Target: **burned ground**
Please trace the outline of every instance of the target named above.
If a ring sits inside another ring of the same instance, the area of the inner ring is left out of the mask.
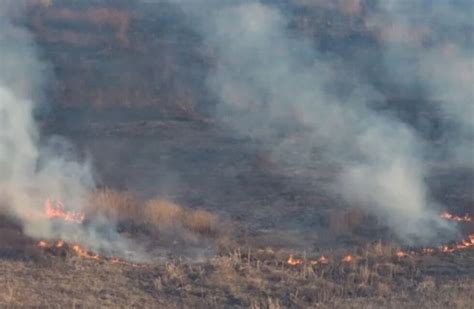
[[[170,4],[129,2],[83,1],[32,1],[25,23],[34,34],[43,58],[50,64],[55,79],[48,86],[46,98],[52,102],[49,109],[37,109],[43,136],[60,135],[67,137],[76,145],[80,154],[91,158],[99,187],[92,195],[84,224],[96,216],[104,216],[113,223],[116,232],[134,241],[144,243],[150,260],[138,263],[116,262],[111,255],[95,258],[80,256],[72,243],[56,247],[53,239],[45,248],[38,247],[38,240],[24,235],[22,225],[3,210],[0,220],[0,304],[10,306],[35,306],[209,308],[238,307],[263,308],[381,308],[470,308],[474,299],[474,251],[472,247],[450,252],[430,251],[404,246],[383,222],[360,209],[353,208],[329,187],[338,168],[319,161],[317,150],[310,165],[300,166],[297,161],[284,164],[273,157],[271,141],[263,142],[237,133],[220,119],[213,118],[216,99],[206,90],[205,77],[215,61],[214,53],[190,27],[180,10]],[[377,52],[370,56],[371,63],[350,63],[352,53],[364,50],[364,46],[378,46],[377,37],[369,32],[356,16],[349,19],[331,5],[313,8],[303,0],[277,4],[292,12],[291,28],[312,41],[317,48],[340,55],[357,71],[364,71],[388,97],[387,102],[373,102],[380,110],[389,110],[435,143],[441,136],[437,112],[417,90],[400,91],[381,69]],[[452,214],[474,216],[474,172],[434,157],[424,163],[429,173],[427,181],[434,197]],[[474,230],[474,222],[460,222],[457,238],[445,239],[443,234],[435,247],[448,242],[451,249]],[[294,134],[281,127],[281,134]],[[323,255],[329,262],[318,262]],[[408,256],[397,255],[402,249]]]
[[[133,230],[129,225],[116,225],[121,232],[155,238],[156,261],[137,266],[114,264],[106,259],[99,261],[81,258],[68,248],[45,251],[35,246],[35,241],[22,236],[21,227],[4,219],[2,238],[2,303],[17,305],[110,306],[135,307],[251,307],[255,308],[306,307],[340,307],[344,308],[373,307],[469,308],[473,298],[473,249],[447,253],[411,254],[404,258],[396,255],[401,247],[381,223],[324,194],[324,189],[316,190],[319,181],[324,185],[325,177],[319,179],[290,176],[272,163],[259,146],[250,140],[237,137],[215,123],[172,121],[143,121],[109,125],[91,123],[85,128],[62,128],[61,132],[92,154],[102,183],[112,188],[98,192],[95,205],[105,205],[106,209],[93,209],[118,219],[137,218],[138,209],[158,205],[153,215],[145,211],[147,222],[134,219],[142,228]],[[201,241],[195,250],[170,249],[170,244],[186,247],[196,245],[196,240],[183,240],[184,212],[192,213],[194,209],[204,209],[214,216],[204,222],[218,222],[223,225],[209,235],[210,227],[202,229],[206,245]],[[453,211],[468,210],[471,192],[466,188],[463,195],[450,197],[461,204],[453,203]],[[150,219],[160,228],[157,232],[144,227]],[[472,223],[461,223],[464,233],[472,232]],[[311,264],[322,255],[328,258],[329,263]],[[156,196],[177,203],[146,201]],[[289,265],[288,256],[302,261],[301,265]],[[349,262],[341,261],[348,254],[354,259]],[[134,193],[121,193],[115,190],[127,190]],[[330,171],[325,171],[326,177],[330,177]]]

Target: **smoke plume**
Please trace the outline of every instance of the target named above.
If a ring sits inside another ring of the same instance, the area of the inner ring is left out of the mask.
[[[57,198],[65,198],[72,209],[80,209],[86,191],[94,185],[88,165],[75,160],[71,147],[67,142],[58,137],[50,139],[41,145],[38,127],[33,116],[35,110],[43,105],[42,87],[50,72],[47,66],[38,58],[38,52],[31,36],[25,29],[14,24],[12,14],[19,13],[17,6],[13,7],[12,2],[6,2],[1,5],[1,25],[0,38],[1,42],[0,97],[1,138],[0,143],[0,175],[1,185],[9,199],[8,203],[14,214],[22,218],[35,217],[38,213],[43,211],[42,206],[46,196],[51,195]],[[37,226],[31,226],[27,224],[25,229],[36,236],[48,236],[52,232],[50,227],[43,226],[40,230],[36,230]]]
[[[193,28],[199,31],[214,63],[206,82],[218,102],[216,116],[238,132],[261,142],[262,146],[271,149],[272,158],[286,171],[316,178],[327,169],[333,175],[330,185],[324,189],[343,199],[348,206],[366,209],[385,221],[402,240],[408,243],[429,242],[440,232],[451,231],[437,216],[441,207],[430,195],[426,180],[430,172],[425,161],[432,157],[473,167],[473,71],[472,4],[468,1],[453,1],[446,4],[431,4],[423,0],[406,2],[391,1],[375,4],[370,1],[325,1],[291,1],[286,4],[252,0],[227,2],[206,0],[192,2],[175,0],[169,1],[178,5],[188,14]],[[86,229],[81,226],[63,227],[48,221],[35,219],[41,216],[43,201],[49,196],[62,200],[70,210],[81,210],[94,183],[89,162],[77,157],[73,146],[61,137],[41,137],[33,113],[45,103],[41,91],[50,71],[41,59],[30,34],[14,22],[19,10],[16,2],[8,1],[0,5],[0,60],[0,187],[2,191],[2,203],[24,222],[26,232],[36,237],[72,239],[82,237],[92,249],[103,247],[116,240],[123,252],[126,245],[114,231],[103,233],[106,222],[97,222]],[[366,46],[366,52],[351,55],[319,46],[310,37],[294,29],[291,5],[304,9],[305,5],[337,10],[352,21],[362,20],[362,33],[376,42]],[[432,137],[430,132],[393,112],[405,108],[392,100],[393,93],[416,93],[419,101],[412,103],[434,112],[430,114],[441,127],[439,136]],[[384,73],[374,76],[360,69],[363,63],[377,66],[379,60],[373,55],[380,55]]]
[[[20,219],[26,234],[35,238],[50,239],[59,239],[76,242],[86,245],[91,249],[99,251],[110,251],[122,257],[131,246],[106,223],[97,218],[94,223],[87,226],[72,224],[63,224],[45,218],[44,205],[47,198],[62,201],[69,211],[82,211],[87,202],[88,196],[95,186],[89,160],[80,158],[71,143],[59,136],[44,137],[39,135],[39,128],[34,118],[35,111],[44,107],[43,85],[51,74],[50,68],[39,58],[39,52],[30,33],[20,25],[23,7],[17,2],[1,2],[0,7],[0,157],[0,204],[4,210]]]
[[[309,39],[291,30],[289,14],[277,6],[257,1],[243,1],[227,5],[210,5],[207,9],[192,12],[198,17],[205,41],[215,50],[216,64],[208,79],[208,84],[220,101],[217,114],[241,133],[256,139],[267,145],[272,145],[273,156],[283,164],[297,165],[307,173],[318,173],[318,167],[334,166],[337,171],[331,187],[333,193],[342,196],[349,205],[366,209],[379,216],[395,231],[401,240],[411,243],[432,241],[440,230],[449,230],[438,218],[438,204],[430,197],[425,180],[427,172],[423,162],[426,149],[425,142],[414,128],[391,113],[375,109],[373,103],[387,101],[387,97],[364,76],[356,72],[338,54],[319,51]]]
[[[442,132],[433,151],[437,151],[443,159],[469,168],[474,167],[474,91],[472,86],[474,82],[474,21],[472,17],[474,13],[474,2],[468,1],[430,2],[418,0],[409,2],[391,1],[383,1],[366,19],[368,27],[378,34],[384,51],[384,64],[393,82],[405,92],[415,85],[422,90],[432,109],[436,111]]]

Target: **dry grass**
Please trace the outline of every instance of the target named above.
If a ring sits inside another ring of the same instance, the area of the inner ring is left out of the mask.
[[[167,228],[174,227],[178,225],[181,225],[185,217],[185,213],[182,207],[170,201],[158,199],[154,199],[147,202],[144,207],[143,212],[142,221],[146,224],[153,227],[160,229],[161,228]]]
[[[95,192],[91,197],[90,202],[87,208],[87,217],[92,218],[95,216],[100,215],[114,222],[128,221],[132,221],[136,224],[145,226],[152,231],[158,232],[168,230],[185,229],[197,235],[208,236],[216,236],[219,229],[219,220],[218,216],[202,209],[193,210],[184,208],[174,202],[164,199],[153,199],[142,203],[132,194],[128,192],[121,192],[109,189],[105,189]]]
[[[210,212],[203,210],[195,210],[195,211],[188,212],[184,218],[184,225],[190,230],[197,233],[208,235],[213,235],[217,232],[218,226],[218,217]]]
[[[87,207],[87,213],[88,217],[99,215],[101,215],[110,220],[116,221],[131,220],[137,220],[140,216],[140,206],[136,197],[131,192],[122,192],[110,189],[104,189],[94,192],[91,197],[89,205]]]
[[[353,260],[345,264],[335,251],[327,256],[330,261],[326,264],[305,264],[292,267],[286,263],[289,252],[236,246],[202,262],[172,259],[165,263],[149,264],[142,268],[80,259],[73,255],[54,255],[35,249],[44,259],[31,258],[24,262],[14,259],[0,259],[0,273],[6,274],[0,283],[0,306],[72,306],[97,307],[230,308],[412,308],[469,308],[474,300],[474,282],[472,278],[462,279],[458,278],[460,267],[472,273],[474,251],[452,256],[424,256],[396,257],[397,247],[377,242],[352,252]],[[157,240],[186,231],[202,237],[221,237],[220,219],[215,215],[204,210],[187,209],[171,201],[160,199],[155,199],[142,203],[129,193],[107,189],[96,192],[92,197],[88,210],[90,214],[99,214],[116,221],[132,219],[137,223],[165,235]],[[14,249],[19,240],[10,244],[9,239],[16,239],[15,228],[10,227],[6,233],[2,231],[0,241]],[[452,276],[447,277],[445,268],[438,277],[433,271],[433,265],[451,265]],[[352,220],[348,214],[334,223],[334,227]],[[302,253],[297,258],[317,259]],[[26,239],[19,247],[29,247]],[[164,228],[173,233],[161,233]],[[24,249],[20,254],[27,256]]]
[[[460,268],[466,274],[472,273],[474,250],[457,255],[395,257],[396,247],[378,242],[353,252],[353,262],[345,263],[335,254],[328,254],[329,262],[325,264],[304,263],[298,266],[290,266],[286,262],[289,252],[247,247],[235,247],[230,251],[200,262],[177,259],[171,259],[164,263],[147,264],[142,269],[126,265],[80,259],[73,255],[48,253],[36,249],[46,263],[33,260],[0,259],[0,273],[4,274],[4,280],[0,280],[0,305],[17,306],[99,307],[228,308],[431,308],[470,308],[474,299],[474,280],[469,277],[460,278]],[[202,210],[188,211],[169,201],[153,200],[146,203],[142,215],[149,213],[149,224],[158,225],[173,223],[184,226],[192,223],[196,232],[206,233],[218,221],[216,217]],[[433,271],[433,265],[441,265],[439,275]],[[447,277],[444,267],[451,267],[452,275]],[[307,257],[301,252],[298,258]]]
[[[218,226],[218,217],[215,215],[205,210],[200,209],[196,210],[186,210],[175,203],[167,200],[158,199],[154,199],[147,202],[144,207],[142,222],[155,229],[167,229],[175,227],[183,227],[197,234],[212,236],[217,232]]]
[[[182,306],[188,308],[221,308],[225,307],[260,308],[332,308],[336,307],[349,308],[380,308],[384,307],[399,308],[403,307],[438,308],[467,308],[474,297],[474,281],[470,279],[440,280],[424,274],[423,267],[414,267],[412,261],[402,260],[392,260],[392,257],[377,249],[366,256],[358,256],[353,263],[345,264],[335,260],[326,265],[303,265],[295,267],[286,265],[280,254],[269,250],[252,251],[247,249],[237,249],[231,253],[217,257],[207,262],[198,264],[188,264],[175,261],[154,268],[153,273],[156,297],[164,299],[172,299],[183,301]],[[384,269],[390,268],[391,272]]]

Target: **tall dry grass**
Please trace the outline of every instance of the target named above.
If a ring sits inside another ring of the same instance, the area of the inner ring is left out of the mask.
[[[160,231],[178,228],[185,229],[197,234],[205,236],[215,236],[219,228],[219,220],[218,216],[202,209],[195,210],[184,208],[176,203],[169,200],[156,198],[143,202],[139,201],[136,196],[128,192],[122,192],[110,189],[103,189],[95,192],[91,195],[87,209],[87,217],[102,216],[114,222],[131,221],[137,224],[146,226],[153,231]]]
[[[177,205],[177,204],[167,200],[154,199],[147,202],[146,203],[143,210],[143,215],[142,219],[144,223],[150,226],[157,228],[166,228],[175,227],[182,224],[185,214],[185,213],[181,206]]]
[[[184,218],[184,225],[189,229],[197,233],[209,235],[213,235],[217,232],[218,224],[218,220],[217,216],[207,211],[203,210],[196,210],[186,214]]]
[[[137,221],[141,219],[141,207],[139,202],[135,195],[129,192],[122,192],[106,188],[95,192],[91,195],[87,209],[87,215],[88,217],[100,215],[110,220],[117,222],[130,220]]]
[[[205,210],[200,209],[196,210],[185,209],[173,202],[160,199],[154,199],[146,202],[143,212],[143,222],[148,225],[156,229],[170,228],[175,227],[182,227],[199,234],[204,235],[213,235],[217,232],[218,224],[218,217],[215,215]]]

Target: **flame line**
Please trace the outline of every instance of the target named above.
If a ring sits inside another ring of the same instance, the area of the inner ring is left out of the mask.
[[[441,253],[452,253],[471,248],[474,248],[474,233],[471,233],[464,239],[454,244],[450,245],[443,245],[436,248],[432,247],[420,248],[415,250],[409,251],[405,251],[401,250],[396,252],[393,256],[400,259],[416,255],[423,255]],[[323,256],[318,259],[304,259],[296,258],[291,254],[286,262],[288,265],[295,266],[307,264],[316,265],[325,264],[329,263],[329,259]],[[355,261],[355,257],[351,255],[347,255],[340,260],[340,261],[344,263],[351,263]]]
[[[145,267],[147,264],[141,264],[128,262],[115,257],[109,257],[111,258],[104,257],[89,251],[83,248],[77,244],[71,245],[67,245],[63,240],[56,241],[52,243],[42,240],[37,243],[37,247],[45,250],[60,249],[66,246],[71,249],[74,254],[79,257],[85,259],[99,261],[109,262],[116,265],[124,265],[138,268]]]

